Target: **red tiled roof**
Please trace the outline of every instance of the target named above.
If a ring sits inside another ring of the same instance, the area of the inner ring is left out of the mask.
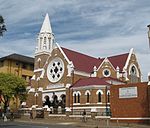
[[[103,80],[97,77],[90,77],[88,78],[83,78],[79,79],[76,83],[72,85],[73,89],[75,87],[87,86],[98,85],[110,85],[110,84]]]
[[[129,53],[125,53],[127,54],[123,54],[109,57],[108,58],[111,63],[114,67],[116,70],[117,66],[121,69],[119,70],[122,71],[124,66],[125,66],[125,64],[127,60]]]
[[[65,54],[67,56],[70,61],[72,61],[76,70],[82,71],[90,73],[93,71],[93,67],[96,66],[98,68],[102,61],[103,60],[99,59],[83,54],[77,52],[61,47]]]

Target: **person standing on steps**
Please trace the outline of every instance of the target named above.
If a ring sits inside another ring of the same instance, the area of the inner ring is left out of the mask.
[[[86,113],[85,108],[82,115],[83,116],[83,120],[81,121],[86,122]]]

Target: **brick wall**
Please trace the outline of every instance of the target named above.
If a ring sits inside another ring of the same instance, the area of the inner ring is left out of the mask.
[[[147,118],[150,118],[149,104],[150,100],[150,91],[148,91],[149,86],[148,88],[147,82],[143,83],[132,84],[120,85],[115,85],[111,86],[110,90],[111,94],[110,99],[110,103],[112,115],[112,119],[116,119],[117,118],[122,120],[126,119],[126,121],[128,120],[132,121],[134,120],[138,121],[143,120]],[[137,98],[119,98],[119,88],[123,88],[124,87],[137,87]]]

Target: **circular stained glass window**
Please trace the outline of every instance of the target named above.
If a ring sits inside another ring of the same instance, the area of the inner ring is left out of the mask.
[[[47,76],[49,80],[49,81],[55,83],[53,82],[58,82],[62,77],[64,73],[64,65],[63,61],[59,58],[56,58],[52,60],[49,64],[47,70]]]

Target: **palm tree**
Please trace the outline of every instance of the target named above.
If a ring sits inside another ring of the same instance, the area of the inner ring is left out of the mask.
[[[7,30],[5,24],[3,17],[0,15],[0,36],[3,36],[3,33]]]

